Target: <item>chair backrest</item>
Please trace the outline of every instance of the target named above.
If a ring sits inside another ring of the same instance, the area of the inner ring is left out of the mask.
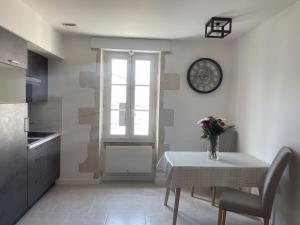
[[[274,198],[278,186],[283,173],[288,164],[289,161],[292,155],[292,151],[287,147],[282,147],[273,161],[267,173],[265,178],[264,185],[262,193],[262,205],[265,215],[265,216],[270,217],[271,212]]]
[[[222,134],[220,135],[219,140],[219,148],[221,152],[237,152],[237,144],[238,134],[236,130],[230,130],[232,129],[228,130]]]

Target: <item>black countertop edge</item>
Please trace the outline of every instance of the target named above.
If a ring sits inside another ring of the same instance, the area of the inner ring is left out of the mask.
[[[32,143],[27,145],[28,150],[29,149],[32,149],[37,147],[51,140],[61,136],[62,134],[61,132],[58,132],[54,133],[50,135],[40,139]]]

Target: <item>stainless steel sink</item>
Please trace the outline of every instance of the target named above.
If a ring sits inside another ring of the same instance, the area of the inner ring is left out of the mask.
[[[28,138],[27,141],[28,139],[27,143],[30,144],[40,140],[42,138]]]
[[[60,132],[28,132],[28,149],[32,149],[49,141],[62,135],[61,134]]]
[[[56,134],[53,132],[28,132],[28,138],[37,138],[41,139],[39,138],[44,138],[53,134]]]

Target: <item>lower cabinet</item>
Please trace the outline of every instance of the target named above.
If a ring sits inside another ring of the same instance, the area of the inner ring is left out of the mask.
[[[48,184],[52,185],[59,177],[60,175],[60,138],[57,138],[47,143],[47,168]]]
[[[31,207],[50,187],[54,184],[56,179],[60,176],[60,136],[43,144],[35,148],[28,150],[28,206]]]

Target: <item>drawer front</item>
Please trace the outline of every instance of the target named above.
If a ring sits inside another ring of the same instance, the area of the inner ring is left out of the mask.
[[[60,138],[57,138],[48,142],[48,167],[49,181],[51,184],[55,183],[56,179],[58,179],[60,175]]]
[[[45,172],[46,174],[47,162],[47,150],[45,145],[41,145],[36,148],[32,149],[29,150],[29,158],[28,156],[29,164],[29,175],[36,178],[43,175]]]
[[[38,200],[47,189],[48,188],[47,171],[47,152],[46,145],[42,145],[38,147],[33,149],[29,149],[28,166],[28,205],[31,206]]]

